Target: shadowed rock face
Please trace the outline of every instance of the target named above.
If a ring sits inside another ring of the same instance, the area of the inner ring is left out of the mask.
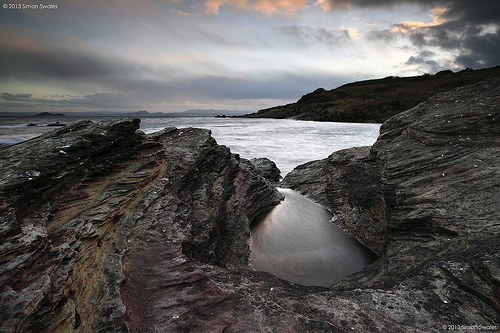
[[[267,158],[254,158],[250,160],[250,161],[254,167],[257,173],[269,180],[278,183],[281,178],[281,171],[279,170],[274,162]]]
[[[469,87],[459,88],[448,94],[437,95],[413,109],[398,115],[382,126],[379,137],[372,150],[384,165],[384,186],[390,233],[391,237],[400,238],[426,239],[430,240],[440,237],[463,236],[488,230],[500,219],[500,212],[498,202],[499,179],[500,109],[500,97],[497,79]]]
[[[137,119],[95,124],[85,122],[69,126],[23,143],[0,148],[0,326],[2,332],[267,332],[388,332],[442,332],[444,325],[479,325],[500,327],[500,284],[499,215],[500,79],[496,79],[442,94],[391,119],[382,126],[380,138],[371,150],[364,148],[335,153],[320,165],[324,173],[301,167],[305,178],[286,182],[330,209],[339,225],[382,254],[376,262],[329,288],[307,287],[293,284],[248,268],[248,243],[250,219],[279,201],[279,194],[246,163],[242,163],[226,148],[217,145],[206,130],[171,128],[149,137],[137,131]]]
[[[333,215],[332,221],[348,233],[355,235],[361,243],[378,253],[384,249],[387,226],[385,204],[381,184],[382,165],[370,151],[370,147],[357,147],[335,152],[325,159],[306,163],[297,167],[284,178],[282,184],[294,189],[326,207]]]

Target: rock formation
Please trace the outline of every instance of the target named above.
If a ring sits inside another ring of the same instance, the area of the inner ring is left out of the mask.
[[[217,288],[207,275],[193,264],[194,260],[226,267],[248,266],[249,252],[248,246],[250,221],[257,214],[280,201],[277,191],[225,147],[217,145],[208,130],[169,128],[155,135],[147,136],[138,131],[139,119],[129,119],[123,121],[98,123],[82,122],[22,143],[3,148],[1,152],[1,272],[1,332],[72,332],[174,331],[185,325],[184,318],[187,313],[197,316],[201,311],[228,298],[229,293]],[[227,313],[221,311],[211,318],[210,327],[223,327]]]
[[[255,215],[278,202],[280,197],[270,183],[255,172],[254,168],[216,143],[207,130],[168,128],[149,137],[139,132],[137,119],[99,123],[81,122],[19,144],[0,148],[0,240],[0,331],[5,332],[339,332],[438,332],[463,326],[473,331],[497,331],[500,327],[500,209],[498,199],[500,184],[500,78],[435,96],[415,108],[391,118],[383,126],[375,146],[337,152],[324,161],[301,166],[285,179],[286,183],[316,200],[333,212],[339,225],[379,252],[381,258],[363,270],[329,288],[305,287],[280,280],[269,274],[252,270],[248,263],[249,224]]]
[[[500,208],[498,198],[500,191],[500,79],[495,79],[434,96],[411,110],[398,114],[381,126],[379,138],[372,148],[355,148],[334,153],[325,160],[311,162],[298,167],[285,178],[284,183],[321,203],[335,214],[334,222],[358,237],[360,241],[379,252],[382,257],[360,274],[355,274],[334,286],[339,294],[352,300],[356,292],[363,301],[357,303],[370,321],[380,315],[378,324],[373,323],[372,330],[390,327],[399,331],[439,331],[443,329],[457,329],[455,325],[493,327],[500,328],[500,250],[498,243],[500,236]]]
[[[387,225],[384,199],[381,184],[382,165],[370,152],[371,147],[358,147],[335,152],[325,159],[306,163],[297,167],[284,178],[282,186],[290,187],[324,206],[334,214],[333,221],[346,232],[353,235],[365,246],[378,253],[384,249]]]
[[[250,161],[258,174],[271,181],[276,183],[280,181],[281,177],[281,172],[274,162],[267,158],[254,158],[250,160]]]

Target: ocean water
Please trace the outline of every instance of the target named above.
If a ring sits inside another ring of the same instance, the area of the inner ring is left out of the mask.
[[[380,124],[364,124],[304,121],[285,119],[255,119],[233,118],[195,117],[143,117],[141,121],[141,130],[148,134],[162,129],[169,126],[206,128],[212,131],[212,135],[218,143],[229,147],[233,153],[239,154],[243,158],[267,157],[276,163],[283,176],[296,166],[312,160],[323,159],[335,151],[351,147],[371,145],[375,142],[379,132]],[[60,124],[71,124],[84,119],[100,121],[105,118],[94,117],[86,118],[66,116],[62,117],[0,117],[0,143],[14,143],[29,139],[48,131],[58,128],[53,126],[58,120]],[[34,123],[38,126],[27,126]]]
[[[274,161],[280,170],[283,176],[297,166],[309,161],[325,158],[335,151],[356,146],[364,146],[374,144],[378,136],[380,124],[361,124],[303,121],[284,119],[256,119],[234,118],[215,118],[197,117],[195,118],[148,118],[142,119],[141,127],[147,133],[161,129],[167,126],[184,127],[196,127],[210,129],[217,142],[230,148],[232,152],[238,154],[244,158],[266,157]]]

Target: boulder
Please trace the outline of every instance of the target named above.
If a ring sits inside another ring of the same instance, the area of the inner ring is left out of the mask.
[[[254,158],[249,160],[254,167],[258,174],[271,181],[276,183],[280,181],[281,177],[281,172],[274,162],[267,158]]]

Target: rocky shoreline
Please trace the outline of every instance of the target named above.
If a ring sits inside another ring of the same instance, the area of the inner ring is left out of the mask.
[[[248,243],[252,218],[279,202],[281,198],[273,185],[248,162],[218,145],[207,130],[169,128],[149,136],[139,131],[139,119],[95,123],[81,122],[21,143],[0,148],[0,258],[0,332],[376,332],[439,332],[461,326],[474,326],[475,332],[500,330],[500,210],[498,196],[500,185],[500,78],[442,93],[410,110],[394,116],[383,125],[376,145],[336,152],[326,159],[299,166],[282,182],[322,204],[334,214],[336,223],[380,255],[380,260],[329,288],[299,286],[251,269]]]

